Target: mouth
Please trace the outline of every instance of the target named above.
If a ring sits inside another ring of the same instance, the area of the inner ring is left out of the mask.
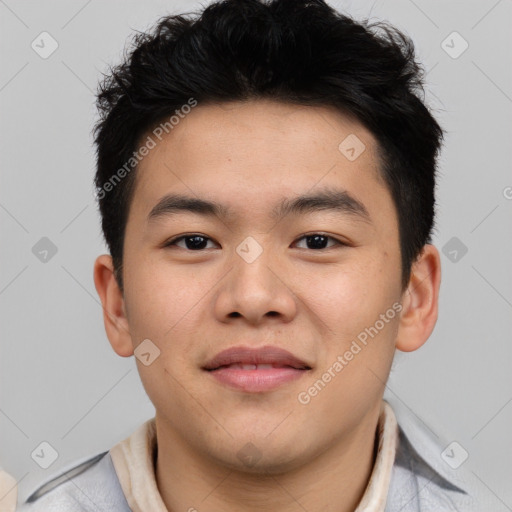
[[[217,382],[240,391],[257,393],[271,390],[302,377],[312,369],[310,365],[287,351],[276,347],[268,346],[256,349],[245,347],[236,347],[220,352],[203,367]]]

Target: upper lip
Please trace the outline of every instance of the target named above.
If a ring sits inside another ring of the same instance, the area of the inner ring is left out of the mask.
[[[281,366],[289,366],[298,369],[311,369],[309,365],[286,350],[273,346],[266,346],[259,348],[253,348],[240,346],[227,349],[220,352],[211,359],[203,368],[206,370],[214,370],[220,367],[235,364],[275,364]]]

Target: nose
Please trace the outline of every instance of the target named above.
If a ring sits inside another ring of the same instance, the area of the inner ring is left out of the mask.
[[[297,299],[292,290],[292,285],[287,278],[289,274],[286,270],[283,263],[278,261],[275,254],[269,249],[264,249],[256,259],[244,259],[243,252],[235,253],[232,258],[232,268],[223,280],[215,299],[215,314],[218,320],[225,323],[236,321],[244,321],[252,325],[257,325],[263,322],[271,322],[288,323],[294,318],[297,312]]]

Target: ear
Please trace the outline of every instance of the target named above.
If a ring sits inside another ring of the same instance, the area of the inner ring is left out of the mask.
[[[127,318],[124,298],[115,278],[111,255],[101,255],[96,260],[94,266],[94,280],[96,289],[102,303],[104,323],[107,336],[114,351],[119,355],[123,357],[128,357],[133,355],[134,351]]]
[[[410,279],[407,289],[402,296],[402,309],[396,342],[396,349],[407,352],[416,350],[422,346],[432,333],[438,317],[438,302],[441,274],[441,267],[439,251],[432,245],[428,244],[423,247],[422,251],[412,266]]]

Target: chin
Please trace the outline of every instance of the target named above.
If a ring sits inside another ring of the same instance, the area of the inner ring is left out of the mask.
[[[268,428],[263,435],[258,435],[253,432],[245,431],[236,436],[233,432],[233,438],[226,442],[215,445],[210,444],[208,451],[215,463],[233,471],[256,475],[279,475],[293,470],[301,466],[307,461],[309,456],[314,457],[313,453],[309,453],[312,449],[312,443],[304,443],[303,438],[301,443],[295,442],[296,437],[292,433],[280,432],[279,436],[275,433],[269,435],[273,428]]]
[[[246,443],[238,452],[227,457],[227,453],[216,454],[215,461],[217,464],[223,466],[231,471],[244,474],[266,476],[275,476],[290,472],[302,465],[300,455],[294,453],[278,454],[265,448],[262,451],[250,443]]]

